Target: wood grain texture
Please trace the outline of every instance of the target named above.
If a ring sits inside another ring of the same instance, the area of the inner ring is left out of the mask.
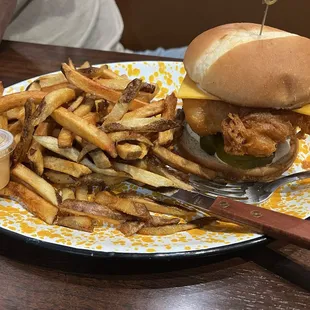
[[[308,309],[310,300],[310,251],[277,242],[266,246],[253,247],[243,251],[220,257],[156,261],[152,260],[135,261],[115,259],[99,259],[58,252],[38,247],[15,238],[10,237],[0,232],[0,309],[112,309],[197,309],[230,309]],[[142,56],[112,53],[8,42],[4,42],[0,47],[0,80],[4,80],[5,86],[35,75],[57,70],[61,62],[70,57],[78,63],[88,59],[93,63],[146,59]]]

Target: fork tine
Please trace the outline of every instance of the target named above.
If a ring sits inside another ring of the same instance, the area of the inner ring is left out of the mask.
[[[199,177],[193,176],[195,177],[191,177],[191,181],[193,181],[200,184],[207,184],[215,188],[223,188],[227,189],[227,188],[239,190],[245,190],[246,186],[244,183],[240,184],[236,183],[221,183],[209,180],[203,179],[197,178]]]
[[[241,188],[240,189],[221,187],[216,187],[212,185],[211,186],[208,182],[204,183],[199,183],[195,181],[191,181],[190,184],[202,191],[207,191],[205,192],[212,191],[223,194],[234,194],[232,193],[239,194],[237,193],[241,194],[245,193],[245,190]]]

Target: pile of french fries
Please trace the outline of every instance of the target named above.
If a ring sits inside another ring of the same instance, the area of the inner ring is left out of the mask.
[[[145,186],[182,188],[188,190],[193,188],[187,183],[189,172],[208,179],[215,177],[213,172],[177,155],[174,151],[175,142],[182,132],[183,115],[177,109],[177,99],[173,93],[162,100],[154,100],[159,86],[144,82],[140,79],[129,80],[127,76],[120,76],[109,69],[107,65],[93,68],[88,61],[78,68],[70,61],[61,65],[62,72],[41,77],[29,85],[25,91],[3,96],[3,87],[0,82],[0,128],[10,131],[14,136],[16,147],[12,155],[11,180],[7,187],[0,191],[0,195],[9,197],[18,201],[33,214],[47,223],[64,226],[74,229],[90,232],[96,227],[108,224],[115,225],[126,237],[134,234],[157,235],[166,235],[199,227],[202,222],[190,221],[194,213],[180,207],[167,205],[130,193],[114,194],[112,187],[127,180]],[[205,217],[207,222],[215,219]]]

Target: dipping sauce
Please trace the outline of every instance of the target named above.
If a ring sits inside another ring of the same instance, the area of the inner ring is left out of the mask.
[[[4,188],[9,182],[10,178],[10,155],[12,151],[13,151],[15,146],[14,142],[14,138],[12,134],[10,132],[0,129],[0,189]]]

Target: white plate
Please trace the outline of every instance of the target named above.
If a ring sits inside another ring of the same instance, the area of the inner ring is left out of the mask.
[[[135,235],[129,238],[125,237],[117,230],[111,227],[96,228],[92,234],[53,225],[48,225],[35,217],[18,204],[10,200],[0,198],[0,228],[9,233],[14,233],[28,241],[63,250],[97,256],[113,256],[118,255],[128,257],[139,257],[143,256],[158,257],[187,255],[216,254],[246,246],[264,240],[262,236],[249,233],[244,229],[232,224],[221,223],[210,225],[204,229],[196,229],[167,236],[149,236]],[[161,90],[156,98],[161,98],[177,89],[184,78],[185,72],[182,62],[165,62],[146,61],[142,62],[129,62],[109,64],[110,68],[121,74],[127,74],[129,78],[142,77],[145,81],[159,83]],[[281,193],[277,192],[273,196],[263,207],[302,218],[310,217],[310,184],[305,181],[297,186],[287,186],[282,189]],[[300,153],[290,172],[301,171],[303,162],[309,160],[307,156],[309,149],[310,142],[309,138],[305,141],[300,141]],[[5,94],[24,90],[35,78],[18,83],[6,89]]]

